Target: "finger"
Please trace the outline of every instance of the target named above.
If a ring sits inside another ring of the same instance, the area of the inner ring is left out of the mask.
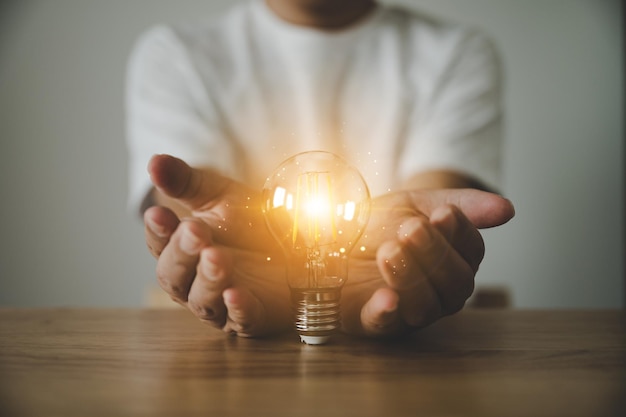
[[[245,337],[253,337],[264,333],[264,325],[267,319],[265,310],[261,302],[248,289],[241,287],[232,287],[227,289],[223,293],[224,303],[228,311],[228,316],[224,331],[236,333],[237,335]]]
[[[382,243],[376,253],[376,258],[379,269],[387,285],[397,290],[406,290],[415,286],[420,279],[425,279],[425,272],[416,255],[415,250],[425,251],[432,243],[431,229],[428,218],[422,215],[417,215],[404,220],[397,228],[395,239],[389,240]]]
[[[470,266],[458,253],[440,232],[428,221],[422,217],[413,217],[405,221],[402,225],[403,233],[398,237],[402,246],[411,252],[418,268],[411,269],[411,273],[415,282],[429,282],[438,296],[443,312],[447,314],[457,311],[462,308],[466,300],[472,293],[474,286],[474,272]]]
[[[363,331],[366,335],[377,336],[389,335],[397,333],[401,324],[398,311],[399,303],[399,295],[394,291],[387,288],[380,288],[373,293],[372,297],[362,306],[360,317]]]
[[[377,264],[383,278],[388,286],[396,290],[405,290],[416,285],[416,275],[420,274],[419,267],[408,247],[402,245],[399,240],[391,240],[382,243],[378,249],[376,255]]]
[[[443,306],[439,295],[430,282],[421,265],[416,261],[414,251],[410,246],[403,244],[398,240],[384,242],[380,247],[377,253],[377,263],[382,276],[388,286],[396,290],[400,298],[399,318],[412,327],[423,327],[441,317]]]
[[[232,264],[232,258],[227,250],[213,246],[203,248],[200,253],[196,275],[191,285],[187,299],[187,306],[191,312],[202,321],[214,327],[222,328],[226,322],[226,307],[221,293],[231,284]]]
[[[158,259],[159,257],[179,223],[178,219],[172,211],[162,207],[154,206],[146,210],[144,214],[144,230],[146,243],[151,254]]]
[[[152,182],[158,190],[170,197],[177,199],[187,206],[192,209],[200,208],[221,194],[226,187],[232,182],[229,179],[213,171],[196,169],[191,167],[182,160],[169,155],[154,155],[150,161],[148,167]]]
[[[400,306],[399,311],[400,318],[410,326],[416,328],[424,327],[432,323],[444,315],[443,305],[439,295],[428,280],[420,280],[411,288],[403,291],[399,291],[400,301]]]
[[[199,252],[205,247],[211,244],[211,235],[207,225],[199,221],[191,219],[183,219],[160,255],[157,264],[157,277],[160,285],[176,302],[185,303],[197,269]]]
[[[511,201],[499,195],[487,192],[471,189],[445,189],[447,190],[427,191],[408,191],[408,196],[415,209],[425,214],[429,217],[435,209],[443,205],[452,205],[457,206],[474,225],[479,228],[485,228],[497,226],[505,223],[511,219],[515,214],[515,210]]]
[[[458,207],[450,205],[445,205],[435,209],[431,215],[430,220],[431,224],[439,231],[466,262],[471,266],[472,270],[476,273],[483,258],[485,253],[485,248],[484,241],[480,233],[477,229],[461,211]]]

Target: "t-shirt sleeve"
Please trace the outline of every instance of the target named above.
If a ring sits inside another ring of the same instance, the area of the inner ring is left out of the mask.
[[[211,95],[206,82],[197,72],[187,49],[174,30],[168,27],[155,27],[141,36],[131,54],[127,71],[126,90],[126,135],[129,154],[129,208],[138,211],[152,186],[147,171],[147,164],[154,154],[169,154],[180,158],[193,166],[214,168],[226,175],[236,177],[234,159],[234,149],[223,133],[218,116],[218,110],[211,99]]]
[[[398,174],[401,179],[406,180],[417,173],[432,169],[445,169],[460,172],[479,180],[488,187],[495,190],[500,188],[500,170],[502,131],[501,65],[496,49],[490,40],[479,32],[464,30],[447,36],[421,34],[420,53],[417,57],[415,74],[416,101],[412,110],[406,144],[401,156]]]

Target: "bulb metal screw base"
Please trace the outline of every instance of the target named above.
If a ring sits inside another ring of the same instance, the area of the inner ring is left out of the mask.
[[[341,293],[339,288],[332,288],[330,289],[292,289],[292,302],[295,312],[295,325],[302,342],[313,345],[325,344],[329,341],[332,334],[336,333],[340,327],[341,323],[340,314],[340,297]]]

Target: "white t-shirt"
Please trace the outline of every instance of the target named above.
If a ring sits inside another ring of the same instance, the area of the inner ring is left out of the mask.
[[[415,174],[432,169],[449,169],[469,174],[490,187],[498,188],[501,133],[501,80],[499,63],[492,44],[479,32],[457,25],[439,22],[418,13],[382,5],[359,23],[339,31],[325,31],[293,25],[280,19],[261,1],[252,0],[237,5],[218,20],[152,28],[141,37],[131,56],[127,82],[127,131],[130,156],[130,204],[137,209],[151,186],[145,167],[153,153],[173,154],[194,166],[207,166],[259,189],[279,163],[296,153],[308,150],[327,150],[342,155],[362,172],[373,196],[387,192]]]

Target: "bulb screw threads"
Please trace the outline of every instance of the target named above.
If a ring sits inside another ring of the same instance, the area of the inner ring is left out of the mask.
[[[302,342],[309,344],[324,344],[329,340],[331,335],[337,331],[340,327],[341,322],[340,307],[340,288],[333,288],[329,289],[292,289],[292,303],[295,313],[295,326],[301,338]]]

